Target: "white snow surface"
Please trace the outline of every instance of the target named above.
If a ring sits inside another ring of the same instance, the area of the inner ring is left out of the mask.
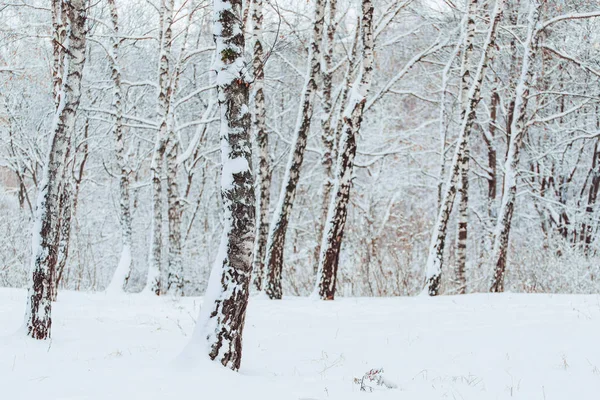
[[[600,391],[600,300],[599,296],[487,294],[431,298],[427,297],[372,299],[345,298],[327,302],[296,298],[273,301],[258,297],[251,298],[246,323],[242,370],[236,374],[213,362],[203,361],[193,368],[174,361],[189,341],[201,298],[178,299],[140,295],[115,295],[62,292],[53,307],[53,341],[37,342],[16,332],[22,323],[26,290],[0,289],[0,386],[2,399],[97,400],[170,399],[303,399],[409,399],[413,400],[452,399],[596,400]],[[386,378],[398,385],[398,389],[385,389],[371,393],[360,392],[353,380],[373,368],[384,368]]]

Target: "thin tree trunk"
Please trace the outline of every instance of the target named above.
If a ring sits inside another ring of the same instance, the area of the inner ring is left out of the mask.
[[[151,164],[153,196],[153,211],[151,245],[147,282],[145,290],[160,295],[164,289],[161,284],[162,264],[162,254],[163,240],[162,235],[163,215],[162,211],[163,203],[163,195],[162,180],[164,173],[164,161],[168,136],[168,123],[171,93],[170,76],[170,67],[172,32],[173,0],[162,0],[160,11],[160,37],[159,86],[157,112],[159,119],[159,129],[157,135]]]
[[[255,245],[253,266],[254,278],[254,285],[259,292],[263,287],[265,264],[265,257],[269,227],[269,212],[270,196],[271,174],[269,154],[268,137],[266,126],[266,115],[264,85],[264,55],[262,30],[263,26],[263,0],[253,0],[252,16],[254,43],[253,63],[254,75],[254,135],[258,149],[258,158],[259,162],[257,174],[257,188],[256,192],[257,204],[257,232]]]
[[[444,189],[444,193],[432,238],[426,268],[426,291],[431,296],[439,295],[439,290],[447,231],[447,227],[457,191],[457,186],[468,140],[475,118],[475,111],[480,98],[480,93],[488,62],[495,45],[496,35],[506,0],[497,0],[488,30],[487,38],[482,50],[482,55],[467,96],[467,104],[462,122],[457,145],[450,169],[450,175]]]
[[[320,218],[317,222],[317,245],[315,251],[316,258],[315,267],[315,272],[318,272],[318,265],[320,250],[321,239],[326,221],[330,200],[330,194],[333,187],[333,156],[336,138],[335,133],[332,127],[333,113],[332,95],[333,81],[333,56],[336,27],[336,12],[337,0],[328,0],[329,10],[326,40],[328,41],[323,41],[325,49],[324,56],[324,69],[321,71],[323,84],[322,93],[322,101],[323,117],[321,123],[321,139],[324,150],[321,162],[324,169],[325,178],[321,187],[321,214]]]
[[[471,135],[467,133],[467,139],[461,162],[460,179],[460,184],[458,192],[459,197],[458,214],[458,223],[455,276],[455,283],[457,287],[457,293],[462,294],[466,293],[466,280],[465,276],[467,253],[468,225],[468,202],[470,152],[468,139]],[[475,22],[478,0],[467,0],[466,29],[461,74],[461,91],[460,95],[461,105],[461,120],[463,120],[467,111],[468,91],[472,84],[472,77],[474,68],[473,61],[474,38],[476,26]]]
[[[537,0],[532,0],[529,13],[527,38],[524,44],[525,49],[524,53],[520,78],[516,89],[514,115],[511,126],[511,133],[505,165],[505,171],[503,195],[495,232],[495,236],[491,259],[495,267],[490,289],[491,292],[504,292],[504,277],[506,268],[509,237],[516,196],[517,184],[517,171],[521,146],[526,129],[527,104],[533,72],[532,66],[536,54],[538,34],[537,27],[540,15],[541,2]]]
[[[448,90],[448,76],[454,62],[463,44],[461,41],[456,46],[454,51],[445,66],[442,72],[442,79],[440,99],[440,108],[439,113],[440,117],[439,126],[440,150],[440,169],[438,183],[437,187],[438,191],[437,196],[437,202],[439,208],[441,206],[444,184],[444,180],[446,164],[446,144],[449,120],[448,120],[446,106],[446,97]]]
[[[253,243],[255,230],[255,199],[252,169],[252,149],[250,137],[251,116],[248,112],[249,86],[245,75],[246,65],[244,58],[244,35],[241,22],[242,0],[214,0],[214,33],[217,55],[215,66],[217,72],[218,98],[221,114],[221,136],[223,168],[221,181],[224,216],[224,228],[219,253],[213,267],[207,290],[194,335],[194,342],[207,344],[205,350],[209,357],[234,370],[238,370],[241,364],[242,352],[242,338],[251,280]]]
[[[121,75],[119,63],[119,27],[117,7],[114,0],[108,0],[113,31],[112,42],[112,52],[111,63],[113,87],[112,109],[115,114],[114,128],[115,150],[115,155],[119,172],[119,218],[121,230],[121,254],[114,274],[106,290],[110,293],[118,293],[123,292],[131,273],[132,257],[132,225],[130,191],[130,180],[125,151],[125,142],[123,124],[123,90],[121,84]]]
[[[29,288],[26,312],[26,325],[27,335],[36,339],[48,339],[51,335],[51,293],[52,279],[57,261],[57,243],[60,213],[60,189],[65,167],[67,147],[75,127],[75,121],[81,95],[81,81],[85,58],[86,34],[86,17],[87,5],[85,0],[74,0],[65,4],[70,27],[67,47],[70,51],[66,55],[66,69],[60,92],[57,96],[60,100],[52,127],[50,145],[38,196],[36,215],[33,232],[32,261],[32,278]]]
[[[75,178],[76,152],[72,161],[72,174],[73,184],[69,183],[65,178],[64,187],[61,197],[61,209],[62,215],[60,223],[60,237],[57,267],[54,282],[53,301],[57,301],[58,288],[62,280],[68,259],[69,255],[71,233],[77,208],[80,189],[83,178],[83,174],[88,157],[88,146],[87,141],[89,137],[89,119],[86,118],[83,142],[83,158],[77,169],[78,176]],[[67,162],[66,171],[70,170]],[[67,172],[64,177],[68,177]]]
[[[363,47],[361,72],[354,83],[352,89],[353,93],[344,112],[344,124],[343,133],[338,148],[338,154],[333,195],[328,211],[327,220],[323,234],[317,279],[317,286],[319,297],[324,300],[333,300],[335,295],[337,274],[339,263],[339,258],[346,220],[356,149],[356,138],[360,130],[367,96],[372,77],[374,60],[373,47],[373,6],[371,0],[362,0],[361,40]]]
[[[167,119],[168,139],[166,152],[167,182],[168,228],[169,233],[167,286],[166,291],[174,295],[183,296],[185,281],[182,257],[182,217],[183,209],[180,194],[178,179],[179,162],[178,158],[179,152],[179,141],[174,129],[176,108],[173,102],[179,87],[179,82],[182,72],[182,64],[181,55],[186,53],[190,28],[196,8],[191,1],[188,5],[188,16],[179,53],[180,57],[170,79],[169,105]],[[188,186],[186,194],[190,191]],[[191,174],[189,181],[191,186]]]
[[[178,167],[177,160],[179,147],[177,139],[172,128],[166,156],[167,166],[167,189],[169,241],[168,258],[167,292],[179,296],[183,295],[184,282],[182,257],[181,253],[182,245],[181,222],[182,209],[179,197],[179,188],[177,176]]]
[[[324,0],[315,0],[315,13],[311,43],[309,51],[309,67],[301,101],[301,108],[295,128],[295,136],[287,165],[279,198],[270,227],[265,259],[268,271],[265,292],[272,299],[282,299],[282,287],[281,278],[283,265],[284,251],[286,233],[299,179],[313,113],[314,97],[317,90],[317,80],[320,70],[321,57],[320,52],[323,34],[324,18]]]

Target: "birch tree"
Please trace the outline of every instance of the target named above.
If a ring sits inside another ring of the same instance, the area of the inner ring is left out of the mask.
[[[132,261],[132,224],[130,190],[130,174],[126,157],[123,118],[123,94],[121,70],[119,64],[119,50],[120,44],[118,11],[114,0],[108,0],[113,33],[111,37],[112,44],[111,65],[111,75],[113,82],[112,110],[114,114],[114,127],[113,131],[115,143],[115,156],[118,168],[119,188],[119,219],[121,230],[121,238],[122,246],[116,270],[107,288],[107,292],[122,292],[130,276]]]
[[[368,92],[372,79],[374,59],[373,18],[373,5],[371,0],[362,0],[361,36],[362,48],[362,61],[360,73],[353,84],[343,116],[344,125],[342,136],[339,143],[335,179],[332,192],[333,196],[330,203],[322,241],[317,277],[318,293],[319,297],[324,300],[333,300],[335,295],[337,273],[339,261],[339,257],[347,215],[347,211],[352,181],[357,136],[360,130]]]
[[[511,134],[509,139],[508,150],[504,167],[505,173],[504,178],[502,199],[495,232],[491,259],[495,266],[490,291],[495,292],[504,292],[504,278],[510,230],[515,204],[517,185],[517,171],[521,146],[527,125],[527,106],[533,75],[533,68],[537,48],[539,19],[542,0],[531,0],[529,14],[527,20],[527,35],[524,45],[524,52],[520,77],[516,89],[514,103],[514,111],[511,123]]]
[[[52,321],[51,314],[51,287],[57,259],[56,239],[59,235],[60,189],[66,162],[65,158],[70,137],[75,129],[76,114],[80,103],[82,74],[85,61],[87,5],[86,0],[74,0],[69,3],[64,3],[68,20],[67,49],[65,56],[65,68],[60,90],[58,94],[59,101],[53,123],[46,163],[38,195],[32,243],[32,277],[29,288],[26,312],[26,325],[27,335],[33,338],[42,340],[50,338]]]
[[[317,81],[321,66],[321,45],[323,37],[324,21],[324,8],[325,0],[316,0],[311,40],[308,59],[309,63],[305,84],[302,92],[300,109],[296,124],[293,142],[286,169],[278,202],[275,209],[269,231],[265,260],[267,268],[267,281],[264,292],[272,299],[282,299],[281,277],[283,265],[285,241],[290,215],[293,205],[302,165],[312,118],[314,103],[314,99],[317,89]]]
[[[251,164],[252,158],[252,148],[250,138],[251,115],[248,108],[249,92],[246,62],[244,58],[244,32],[242,22],[242,0],[214,0],[214,33],[217,55],[215,66],[217,73],[218,100],[220,109],[221,127],[220,131],[222,164],[221,193],[223,201],[224,225],[219,252],[212,269],[204,303],[199,316],[193,340],[206,346],[203,352],[226,367],[236,370],[240,369],[242,354],[242,339],[252,271],[252,256],[255,228],[255,199]]]
[[[466,282],[465,275],[467,254],[468,220],[469,168],[470,159],[469,138],[471,134],[467,134],[465,147],[460,164],[461,165],[459,186],[458,227],[456,257],[455,283],[459,294],[464,294],[466,291]],[[474,39],[476,27],[475,21],[478,2],[477,0],[467,0],[467,7],[465,37],[461,70],[461,89],[460,93],[461,113],[461,120],[465,118],[465,114],[467,110],[468,92],[472,84],[472,74],[475,67],[473,64]]]
[[[256,141],[258,150],[257,188],[256,192],[257,204],[257,231],[253,262],[254,284],[257,290],[263,290],[265,263],[265,255],[269,230],[269,214],[271,175],[268,134],[266,124],[266,112],[264,86],[265,74],[264,69],[265,59],[263,35],[263,0],[252,0],[252,29],[254,43],[252,65],[254,72],[253,92],[254,100],[253,115],[254,137]]]
[[[496,35],[506,0],[497,0],[494,9],[487,32],[487,37],[483,47],[481,57],[466,98],[466,106],[455,151],[450,168],[450,175],[445,186],[439,211],[432,237],[426,267],[426,292],[431,296],[438,295],[442,270],[443,257],[446,240],[448,223],[456,195],[458,181],[460,177],[460,171],[465,167],[461,166],[465,160],[465,151],[468,145],[468,140],[475,118],[476,107],[480,99],[480,94],[488,61],[495,46]]]
[[[163,202],[163,191],[162,182],[164,175],[164,158],[167,144],[169,128],[168,124],[170,109],[171,87],[170,83],[171,71],[171,57],[173,10],[174,0],[161,0],[160,15],[160,31],[159,35],[160,51],[158,76],[159,80],[158,89],[157,115],[159,119],[158,128],[151,165],[152,177],[153,215],[151,237],[151,251],[149,257],[149,263],[147,281],[145,290],[160,295],[164,290],[161,284],[163,238],[162,234],[163,220],[162,206]]]

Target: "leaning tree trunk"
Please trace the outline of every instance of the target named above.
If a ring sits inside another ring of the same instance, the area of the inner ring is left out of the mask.
[[[270,228],[265,259],[268,271],[265,292],[272,299],[282,299],[282,287],[281,280],[286,232],[294,200],[311,123],[315,94],[317,90],[317,80],[320,70],[321,57],[320,52],[324,22],[324,0],[315,0],[315,15],[311,43],[309,51],[309,68],[305,85],[303,91],[301,103],[301,108],[296,125],[294,143],[288,161],[280,195],[274,214]]]
[[[132,257],[132,225],[130,191],[130,180],[125,151],[125,142],[123,124],[123,96],[119,63],[119,28],[117,8],[114,0],[108,0],[113,31],[111,64],[113,84],[112,110],[115,116],[114,126],[115,154],[119,172],[119,218],[121,230],[121,254],[115,271],[106,291],[112,293],[122,293],[131,273]]]
[[[460,175],[458,215],[458,224],[456,258],[455,279],[458,294],[464,294],[466,291],[466,280],[465,276],[467,253],[468,225],[468,202],[470,152],[468,139],[471,134],[466,134],[467,140],[460,164],[461,166]],[[468,92],[472,84],[472,74],[474,69],[473,60],[474,39],[476,26],[475,22],[478,0],[467,0],[468,4],[466,19],[465,36],[462,65],[461,68],[461,91],[460,95],[461,105],[461,120],[464,119],[467,110]]]
[[[373,46],[373,6],[371,0],[362,0],[361,39],[363,47],[361,71],[352,88],[352,95],[344,112],[344,126],[342,136],[339,144],[334,186],[332,191],[333,197],[330,204],[323,233],[317,278],[317,288],[319,297],[324,300],[333,300],[335,295],[337,273],[339,262],[339,257],[347,214],[356,148],[356,138],[360,130],[367,96],[371,82],[374,61]]]
[[[263,286],[265,266],[265,257],[269,227],[269,211],[271,176],[269,157],[268,136],[266,125],[266,114],[264,88],[264,55],[262,30],[263,26],[263,0],[253,0],[252,18],[254,41],[253,67],[254,71],[254,135],[258,149],[258,155],[257,188],[256,192],[257,204],[257,232],[254,253],[253,269],[254,275],[254,284],[257,290],[262,290]]]
[[[162,249],[163,245],[162,230],[163,215],[162,211],[163,205],[163,198],[162,179],[164,174],[163,167],[168,136],[168,120],[170,109],[171,86],[169,81],[170,75],[170,67],[173,13],[173,0],[162,0],[160,11],[160,31],[159,38],[160,48],[158,98],[157,106],[158,128],[151,165],[152,181],[152,208],[153,212],[151,238],[151,250],[149,256],[149,263],[146,290],[159,296],[164,289],[161,284],[162,262]]]
[[[67,4],[67,12],[70,28],[66,58],[66,68],[59,96],[60,100],[53,124],[49,150],[38,197],[32,244],[32,278],[29,289],[26,313],[26,323],[27,335],[36,339],[46,339],[50,337],[51,329],[51,281],[57,262],[57,244],[59,221],[61,179],[64,173],[67,147],[75,127],[75,121],[81,95],[81,80],[85,59],[87,2],[83,0],[74,0]]]
[[[527,38],[524,44],[524,52],[520,77],[516,90],[515,98],[514,115],[511,126],[511,133],[505,165],[504,185],[501,204],[496,227],[491,259],[495,267],[490,289],[491,292],[504,292],[504,278],[506,267],[509,238],[516,197],[517,185],[517,171],[521,146],[526,130],[527,107],[531,82],[533,77],[533,64],[537,48],[538,32],[537,27],[540,15],[541,2],[537,0],[532,0],[529,13]]]
[[[244,33],[241,20],[242,0],[214,0],[214,33],[217,55],[216,62],[218,98],[221,115],[221,144],[223,165],[221,187],[224,215],[224,228],[219,251],[212,270],[207,290],[194,335],[194,343],[204,343],[209,357],[234,370],[239,370],[242,354],[242,337],[249,294],[252,268],[252,256],[255,228],[255,199],[251,164],[252,152],[250,133],[251,116],[248,111],[249,85],[245,73],[247,68],[244,58]]]
[[[466,148],[468,143],[468,136],[471,132],[475,117],[476,108],[480,98],[480,93],[488,62],[495,45],[496,35],[506,0],[497,0],[488,30],[486,41],[483,47],[480,61],[467,96],[466,106],[457,143],[450,170],[450,175],[446,184],[436,223],[432,237],[426,267],[426,291],[431,296],[439,295],[439,290],[448,223],[456,195],[458,182]]]

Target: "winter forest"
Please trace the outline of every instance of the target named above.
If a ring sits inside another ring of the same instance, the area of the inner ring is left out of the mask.
[[[593,399],[600,388],[600,353],[595,343],[600,321],[600,2],[589,0],[0,0],[0,385],[16,398],[116,399],[198,397],[202,387],[210,397],[314,400],[363,398],[365,392],[382,391],[379,398],[460,399]]]

